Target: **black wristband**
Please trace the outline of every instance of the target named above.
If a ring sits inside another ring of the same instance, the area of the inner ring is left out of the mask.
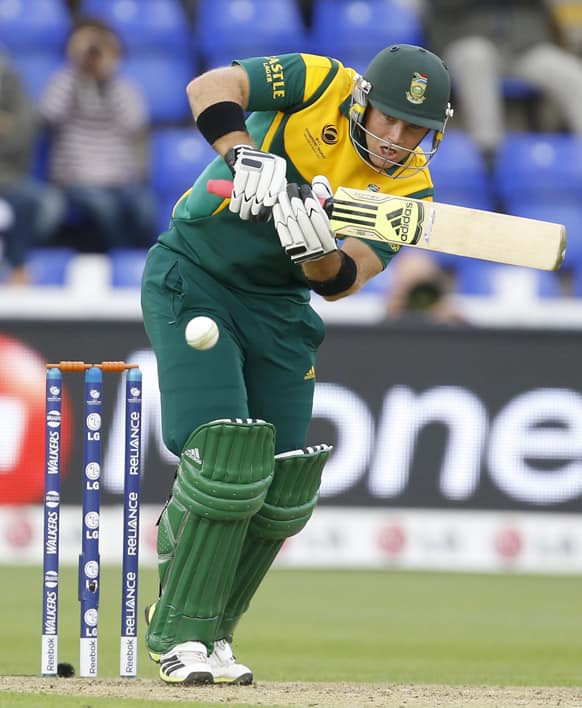
[[[196,121],[197,127],[202,136],[212,145],[220,138],[229,133],[238,131],[247,132],[243,110],[239,103],[231,101],[222,101],[209,106],[200,113]]]
[[[357,276],[357,266],[354,260],[344,251],[339,251],[342,261],[339,270],[334,278],[326,281],[314,281],[307,279],[310,288],[315,292],[323,296],[330,296],[338,294],[347,290],[354,284]]]

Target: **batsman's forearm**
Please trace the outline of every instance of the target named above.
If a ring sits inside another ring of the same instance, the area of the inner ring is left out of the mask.
[[[187,95],[194,118],[197,119],[200,113],[211,105],[223,101],[233,101],[240,104],[244,110],[247,106],[249,91],[248,79],[243,69],[239,66],[235,67],[213,69],[193,79],[187,86]]]
[[[337,275],[341,265],[342,260],[339,251],[335,251],[324,256],[317,260],[307,261],[301,264],[304,274],[309,280],[320,281],[330,280]]]
[[[243,110],[247,108],[249,91],[248,77],[240,66],[215,69],[205,73],[194,79],[187,85],[187,95],[194,119],[197,121],[200,114],[213,105],[223,102],[231,102],[239,104]],[[212,143],[213,148],[223,157],[233,146],[243,144],[254,145],[247,131],[237,130],[229,132]]]
[[[249,134],[241,131],[232,132],[214,142],[212,146],[223,158],[230,149],[238,145],[248,145],[252,147],[256,147],[253,142]]]
[[[344,251],[338,250],[315,261],[306,261],[301,266],[312,290],[318,293],[327,301],[335,301],[348,296],[359,289],[358,279],[358,268],[356,262]]]

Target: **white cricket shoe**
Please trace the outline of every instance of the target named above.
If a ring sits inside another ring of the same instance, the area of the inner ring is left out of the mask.
[[[164,683],[175,684],[213,684],[213,675],[208,658],[206,646],[202,643],[197,641],[187,641],[177,645],[167,652],[161,655],[159,675]]]
[[[224,683],[242,685],[250,685],[253,681],[253,674],[251,669],[244,665],[236,661],[229,643],[225,638],[214,642],[214,650],[210,655],[208,661],[212,671],[214,683]]]

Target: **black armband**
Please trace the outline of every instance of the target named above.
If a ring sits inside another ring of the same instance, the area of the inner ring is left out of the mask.
[[[323,296],[332,296],[348,290],[352,286],[356,280],[357,274],[357,266],[354,260],[344,251],[340,249],[339,253],[341,257],[342,261],[338,272],[334,278],[326,281],[314,281],[307,279],[310,288],[315,292]]]
[[[220,138],[229,133],[238,131],[247,132],[243,109],[238,103],[231,101],[222,101],[209,106],[200,113],[196,121],[197,127],[202,136],[212,145]]]

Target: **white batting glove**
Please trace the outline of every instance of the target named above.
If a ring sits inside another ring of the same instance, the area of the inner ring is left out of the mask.
[[[271,209],[275,203],[278,195],[286,186],[286,162],[284,158],[271,153],[263,152],[246,145],[239,145],[234,147],[225,155],[225,159],[233,174],[233,189],[229,207],[230,211],[239,215],[241,219],[252,221],[267,221],[271,215]]]
[[[313,178],[311,185],[312,190],[316,197],[318,197],[323,203],[333,196],[333,192],[329,180],[324,175],[318,175]]]
[[[315,260],[338,249],[335,238],[330,228],[329,220],[317,196],[309,185],[290,184],[285,191],[280,193],[273,209],[274,222],[281,244],[293,263],[297,264],[310,260]]]

